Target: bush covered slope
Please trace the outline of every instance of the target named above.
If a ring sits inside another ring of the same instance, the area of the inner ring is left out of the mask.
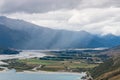
[[[113,47],[112,52],[111,58],[102,64],[101,63],[98,67],[94,68],[91,72],[92,77],[93,76],[95,80],[120,80],[120,52],[118,52],[119,49],[120,51],[120,48],[114,48]],[[106,52],[110,52],[106,54],[111,54],[110,51],[112,50]],[[117,54],[116,53],[117,50]],[[115,52],[115,56],[114,54]]]

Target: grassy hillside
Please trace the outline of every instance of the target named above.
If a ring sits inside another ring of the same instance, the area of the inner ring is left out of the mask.
[[[10,64],[4,67],[8,67],[9,69],[13,68],[17,70],[17,71],[30,70],[34,69],[35,68],[36,70],[51,71],[65,71],[72,72],[70,71],[75,72],[79,72],[87,70],[96,66],[98,65],[96,64],[89,64],[85,62],[81,61],[71,60],[73,61],[69,60],[60,61],[48,60],[41,60],[37,58],[33,58],[29,59],[17,59],[13,60],[15,59],[11,60],[5,60],[3,61]]]
[[[113,58],[111,58],[102,64],[101,64],[97,67],[92,70],[91,73],[91,74],[95,80],[120,80],[120,55],[118,54],[113,56],[111,57]]]

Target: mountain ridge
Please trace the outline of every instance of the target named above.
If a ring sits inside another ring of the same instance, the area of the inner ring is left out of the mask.
[[[61,49],[78,48],[88,48],[105,47],[111,47],[116,46],[120,44],[120,36],[117,36],[113,35],[112,38],[113,36],[112,40],[110,35],[110,38],[109,36],[107,37],[103,36],[103,37],[89,33],[85,31],[74,31],[62,30],[58,30],[44,27],[36,25],[33,24],[22,20],[8,18],[3,16],[1,17],[0,18],[0,24],[3,25],[8,28],[12,30],[14,30],[20,32],[21,32],[21,33],[20,37],[21,35],[25,37],[22,37],[26,39],[23,40],[24,43],[21,43],[21,45],[17,47],[14,48],[27,49]],[[14,44],[14,43],[12,44],[16,46],[18,44]],[[21,37],[20,40],[21,42],[22,40],[22,38]],[[24,33],[25,33],[25,35],[21,34]],[[19,40],[18,43],[20,43]]]

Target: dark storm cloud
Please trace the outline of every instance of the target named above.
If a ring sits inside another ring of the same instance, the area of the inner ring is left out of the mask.
[[[93,7],[98,8],[109,7],[113,6],[114,7],[118,7],[120,6],[119,3],[120,5],[120,0],[0,0],[2,2],[4,2],[0,4],[0,12],[3,13],[10,13],[19,12],[34,13],[38,13],[52,11],[62,9],[74,9],[72,8],[81,9]]]

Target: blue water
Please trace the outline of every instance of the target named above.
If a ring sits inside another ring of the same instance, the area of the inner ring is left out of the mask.
[[[80,78],[85,74],[73,74],[71,73],[72,74],[68,73],[70,74],[66,73],[46,73],[42,72],[44,73],[40,72],[29,73],[21,72],[16,72],[13,70],[5,72],[0,72],[0,80],[82,80]]]

